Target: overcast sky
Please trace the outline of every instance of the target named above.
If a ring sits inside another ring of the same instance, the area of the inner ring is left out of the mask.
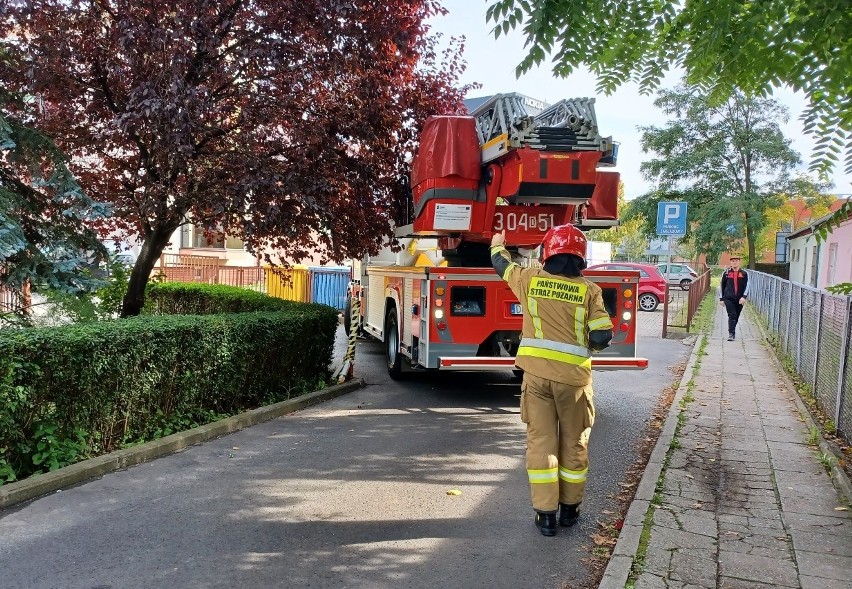
[[[626,84],[611,96],[595,95],[596,80],[588,71],[577,72],[567,79],[554,78],[546,64],[517,79],[514,70],[525,54],[523,47],[523,36],[518,32],[512,32],[495,40],[485,19],[486,4],[485,0],[443,0],[443,5],[450,11],[449,15],[431,20],[433,31],[449,36],[465,35],[466,39],[464,57],[468,66],[461,83],[479,82],[482,88],[471,93],[470,97],[510,92],[517,92],[552,104],[564,98],[595,96],[598,124],[602,135],[612,135],[613,139],[620,142],[618,166],[614,169],[621,173],[628,199],[641,195],[650,188],[639,172],[639,165],[649,156],[641,151],[637,125],[664,125],[665,117],[653,105],[653,96],[641,96],[635,84]],[[776,92],[775,97],[790,109],[790,120],[783,128],[785,135],[793,141],[793,146],[801,155],[803,172],[810,158],[813,140],[802,133],[802,125],[798,118],[807,103],[803,96],[789,91]],[[845,175],[838,166],[832,177],[835,193],[852,194],[852,176]],[[671,76],[664,81],[664,86],[675,86],[679,81],[676,76]]]

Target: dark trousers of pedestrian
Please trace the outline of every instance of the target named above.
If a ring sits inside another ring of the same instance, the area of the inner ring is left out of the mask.
[[[729,335],[734,336],[738,321],[744,305],[740,305],[738,301],[728,299],[724,299],[724,303],[728,316],[728,327]]]

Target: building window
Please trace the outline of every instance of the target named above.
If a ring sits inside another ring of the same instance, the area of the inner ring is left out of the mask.
[[[810,269],[811,273],[811,286],[817,287],[817,272],[818,246],[813,246],[812,254],[811,267]]]
[[[186,225],[181,226],[180,247],[183,248],[192,248],[192,227]]]
[[[184,226],[181,230],[181,248],[229,249],[244,250],[244,243],[241,239],[226,235],[220,231],[205,231],[201,226]]]
[[[836,272],[837,262],[838,246],[837,242],[829,245],[828,262],[828,268],[827,285],[834,285],[836,281]]]

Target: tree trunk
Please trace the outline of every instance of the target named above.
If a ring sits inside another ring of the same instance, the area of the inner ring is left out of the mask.
[[[127,292],[123,300],[120,316],[125,317],[136,316],[140,314],[144,304],[146,287],[151,273],[163,250],[170,240],[172,234],[178,227],[156,227],[144,240],[141,251],[131,272]]]
[[[748,215],[746,215],[746,235],[748,254],[749,261],[748,264],[748,268],[753,270],[756,262],[755,258],[756,254],[756,239],[754,230],[751,228]]]

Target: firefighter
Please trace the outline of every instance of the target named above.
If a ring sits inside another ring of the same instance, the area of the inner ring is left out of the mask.
[[[748,295],[748,274],[740,268],[741,258],[736,254],[730,257],[730,268],[723,273],[720,288],[720,302],[726,309],[728,317],[728,341],[734,341],[737,323]]]
[[[613,325],[603,303],[601,287],[582,277],[581,270],[586,267],[586,239],[582,231],[570,224],[551,228],[543,238],[541,256],[543,268],[523,268],[514,262],[504,246],[505,232],[495,234],[491,241],[491,259],[496,272],[504,279],[524,308],[522,338],[516,356],[516,367],[523,370],[520,407],[521,419],[527,426],[526,465],[530,486],[535,523],[544,536],[555,536],[557,512],[561,526],[572,526],[577,522],[588,473],[588,443],[595,416],[591,371],[591,353],[607,348],[611,340]]]

